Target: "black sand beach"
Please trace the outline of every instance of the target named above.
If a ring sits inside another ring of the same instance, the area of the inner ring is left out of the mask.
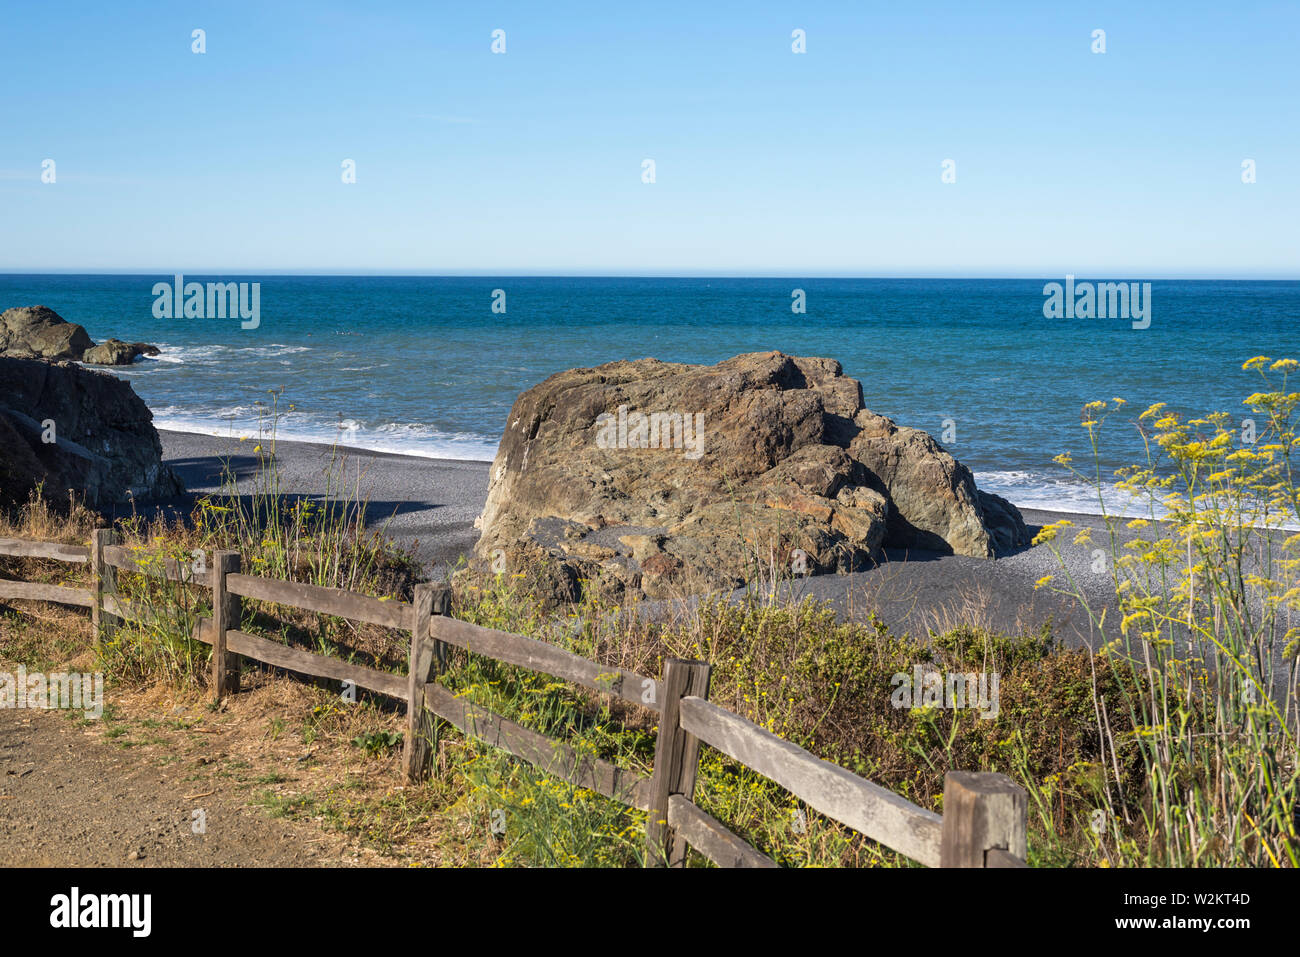
[[[873,612],[892,627],[917,633],[970,621],[1010,634],[1036,630],[1051,619],[1057,634],[1069,643],[1095,644],[1086,614],[1076,602],[1045,589],[1035,590],[1034,583],[1049,573],[1064,581],[1057,557],[1045,546],[1033,546],[994,560],[920,552],[887,551],[877,568],[852,574],[812,576],[784,586],[783,593],[796,599],[806,595],[830,601],[845,618],[864,619]],[[282,440],[275,443],[283,493],[323,497],[331,470],[369,502],[368,519],[372,526],[384,525],[395,539],[413,548],[434,579],[448,575],[461,555],[469,554],[478,537],[474,524],[486,498],[491,463],[427,458]],[[257,441],[161,430],[165,462],[179,472],[192,498],[221,489],[221,474],[228,468],[239,478],[241,489],[248,489],[258,469]],[[1072,574],[1098,610],[1110,603],[1110,575],[1093,572],[1093,547],[1100,547],[1106,536],[1098,533],[1096,546],[1061,545]],[[1077,526],[1103,527],[1098,516],[1022,510],[1032,533],[1042,524],[1069,517]],[[169,509],[188,510],[190,500],[167,503]]]
[[[342,479],[357,498],[367,501],[367,520],[372,527],[385,526],[393,538],[411,547],[436,578],[447,572],[458,556],[469,553],[478,537],[472,525],[480,513],[487,494],[489,463],[424,458],[302,442],[276,441],[275,455],[280,471],[281,491],[288,495],[324,496],[332,482]],[[223,474],[228,471],[237,477],[241,492],[250,489],[259,468],[258,441],[160,430],[164,462],[179,473],[191,498],[221,490]],[[168,508],[188,509],[189,501],[168,503]]]

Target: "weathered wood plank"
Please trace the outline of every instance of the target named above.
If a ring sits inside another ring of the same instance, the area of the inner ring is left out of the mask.
[[[985,860],[985,868],[1025,868],[1029,866],[1025,860],[1016,857],[1007,850],[1000,848],[994,848],[987,852]]]
[[[785,787],[814,809],[927,866],[939,866],[942,832],[942,817],[907,801],[894,793],[829,762],[716,705],[694,696],[681,699],[681,726],[710,745]]]
[[[646,824],[647,866],[685,867],[687,847],[685,840],[675,835],[668,816],[671,795],[683,795],[688,801],[693,799],[700,750],[699,739],[679,726],[679,708],[681,700],[688,696],[707,698],[711,668],[707,662],[670,658],[664,664],[662,712],[657,734],[650,806]]]
[[[241,555],[233,550],[221,550],[214,553],[211,571],[213,650],[211,662],[213,694],[216,700],[239,691],[240,677],[240,663],[236,653],[228,652],[228,635],[242,624],[242,605],[239,595],[229,590],[229,579],[241,570]]]
[[[436,726],[424,706],[424,686],[431,681],[438,665],[435,644],[429,636],[431,618],[434,606],[434,585],[423,582],[414,588],[413,626],[408,663],[407,706],[407,726],[403,756],[405,772],[409,782],[417,783],[425,778],[436,744]]]
[[[106,565],[129,572],[181,583],[203,586],[208,586],[206,562],[200,564],[200,570],[196,570],[196,562],[179,560],[171,557],[159,558],[152,556],[136,557],[143,554],[127,546],[109,545],[103,548],[103,560]]]
[[[432,683],[425,686],[426,707],[465,733],[510,753],[577,786],[587,788],[631,806],[644,809],[649,805],[649,778],[590,755],[579,753],[567,745],[514,723],[490,710],[459,697],[440,685]]]
[[[157,617],[140,603],[128,601],[115,594],[105,593],[101,599],[102,611],[116,618],[149,625]]]
[[[284,669],[309,676],[352,682],[359,687],[400,700],[406,699],[407,679],[403,676],[380,671],[333,658],[289,647],[272,640],[229,629],[226,634],[228,651]],[[212,645],[213,633],[211,620],[203,617],[196,625],[192,638]]]
[[[104,549],[116,542],[116,531],[110,528],[96,528],[92,531],[90,554],[92,603],[92,636],[95,647],[99,648],[105,639],[111,636],[121,615],[109,609],[109,615],[105,617],[106,599],[111,598],[116,602],[116,569],[104,563]]]
[[[682,795],[671,795],[667,812],[669,826],[690,845],[720,867],[731,868],[777,868],[777,864],[747,843]]]
[[[408,603],[396,600],[382,600],[341,589],[290,582],[241,574],[230,574],[227,579],[227,586],[231,592],[251,599],[276,603],[401,630],[410,630],[412,626],[412,606]]]
[[[941,857],[941,867],[988,867],[987,854],[999,849],[1023,862],[1027,851],[1027,792],[1008,777],[1000,773],[950,771],[945,775]]]
[[[94,603],[90,589],[0,579],[0,599],[15,599],[52,602],[79,607],[92,608]]]
[[[0,555],[20,557],[46,558],[73,563],[88,563],[90,559],[90,549],[83,546],[0,537]]]
[[[609,694],[657,713],[661,711],[662,683],[637,673],[599,665],[550,643],[488,628],[445,616],[434,616],[431,636],[452,645],[509,664],[541,672],[563,680],[570,681],[592,690]]]

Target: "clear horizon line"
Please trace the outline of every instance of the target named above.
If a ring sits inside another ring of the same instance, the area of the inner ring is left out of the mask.
[[[1217,281],[1300,282],[1300,271],[1291,274],[1267,272],[1253,273],[1229,272],[1146,273],[1123,270],[1086,269],[1069,272],[1024,273],[1012,271],[1004,272],[954,273],[779,272],[775,271],[733,272],[677,271],[651,272],[586,271],[484,270],[449,271],[385,270],[354,271],[304,268],[263,270],[258,269],[199,267],[179,270],[174,267],[153,270],[132,268],[106,270],[64,269],[36,270],[0,269],[0,276],[131,276],[152,277],[185,274],[204,276],[330,277],[339,278],[559,278],[582,279],[750,279],[821,280],[1018,280],[1029,281],[1060,278],[1069,275],[1082,278],[1099,277],[1137,281]]]

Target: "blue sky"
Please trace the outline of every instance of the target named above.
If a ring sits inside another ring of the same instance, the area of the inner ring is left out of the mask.
[[[1113,3],[338,3],[223,3],[9,4],[0,43],[6,78],[0,92],[0,270],[693,275],[1248,277],[1300,278],[1300,3]],[[791,30],[806,30],[807,54],[791,53]],[[206,54],[191,53],[192,29],[206,30]],[[1257,183],[1241,183],[1242,160],[1256,160]],[[491,53],[492,30],[506,31],[506,54]],[[1106,30],[1106,54],[1091,52],[1093,29]],[[356,161],[357,183],[341,183],[343,160]],[[41,182],[42,160],[55,160],[56,183]],[[956,161],[956,183],[941,182],[943,160]],[[656,183],[641,182],[645,158],[655,161]]]

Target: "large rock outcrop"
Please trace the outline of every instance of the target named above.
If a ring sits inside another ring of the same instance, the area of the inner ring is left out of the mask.
[[[72,489],[93,506],[179,494],[184,489],[172,471],[161,464],[162,446],[152,422],[152,413],[127,382],[112,375],[83,368],[71,363],[0,356],[0,507],[24,502],[35,485],[43,483],[46,497],[58,502]]]
[[[576,596],[580,579],[593,580],[617,593],[661,597],[683,589],[729,588],[765,575],[858,569],[883,545],[986,557],[1027,542],[1026,528],[1014,505],[976,489],[970,472],[923,432],[903,427],[864,408],[859,381],[843,376],[838,361],[770,353],[745,354],[712,366],[671,364],[648,358],[562,372],[522,394],[514,404],[493,468],[471,574],[549,569],[537,583],[559,600]]]
[[[0,315],[0,354],[21,358],[41,358],[55,360],[73,360],[102,365],[128,365],[139,355],[158,355],[157,347],[143,343],[127,343],[112,338],[97,346],[82,326],[68,322],[47,306],[9,308]]]

